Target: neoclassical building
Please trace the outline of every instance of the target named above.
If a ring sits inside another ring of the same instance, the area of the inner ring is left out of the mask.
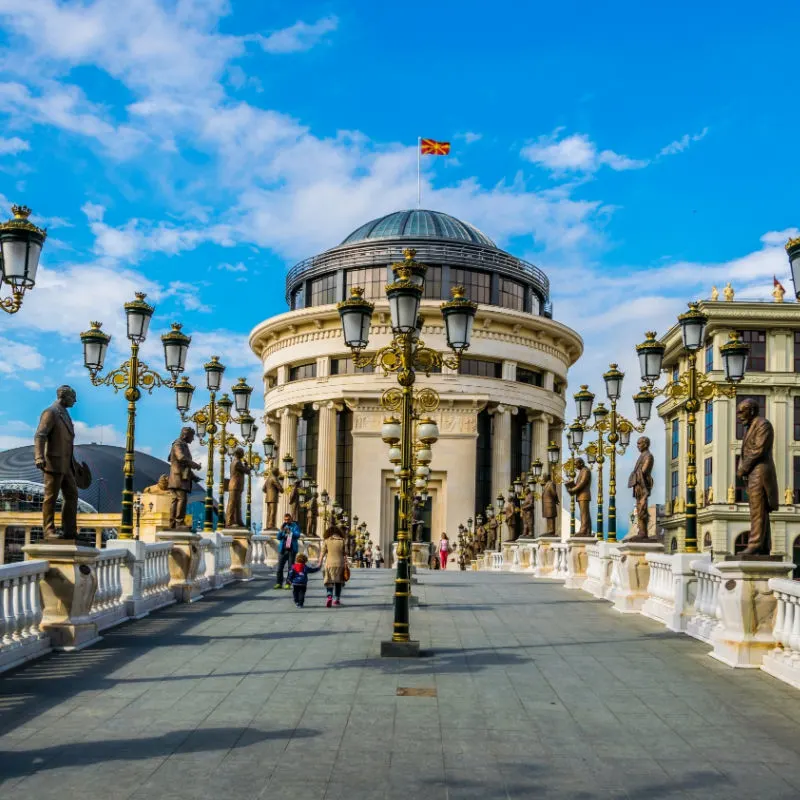
[[[713,381],[723,381],[720,346],[726,342],[731,331],[737,331],[750,346],[747,371],[734,399],[720,398],[705,404],[697,414],[696,430],[697,452],[698,548],[732,553],[744,547],[750,525],[745,483],[736,476],[744,431],[736,419],[736,404],[746,397],[757,401],[761,414],[771,421],[775,433],[774,456],[781,505],[779,510],[771,514],[772,552],[787,553],[790,558],[800,556],[800,305],[794,302],[718,301],[702,301],[699,306],[708,319],[705,348],[697,356],[698,367]],[[685,533],[686,449],[687,424],[684,400],[669,399],[659,405],[658,412],[665,424],[666,468],[655,478],[665,485],[665,544],[668,551],[682,547]],[[667,347],[662,366],[674,379],[688,367],[678,324],[661,339]]]
[[[428,266],[422,309],[424,343],[442,352],[448,351],[439,307],[455,285],[465,285],[468,297],[479,304],[470,348],[458,372],[443,367],[440,373],[418,377],[418,386],[432,386],[442,397],[436,417],[441,437],[433,449],[428,504],[424,511],[425,536],[436,538],[484,508],[538,457],[545,464],[548,441],[561,441],[569,367],[580,357],[584,345],[577,333],[552,318],[548,277],[538,268],[506,252],[475,227],[438,211],[398,211],[360,226],[335,247],[293,266],[286,279],[286,300],[290,310],[256,325],[250,336],[250,346],[263,365],[267,430],[279,444],[279,456],[292,454],[300,467],[345,508],[367,522],[372,536],[388,554],[395,529],[396,481],[379,433],[384,415],[379,402],[383,390],[396,384],[396,376],[355,367],[344,342],[336,303],[348,297],[353,286],[365,287],[365,296],[376,304],[368,349],[375,350],[392,340],[389,313],[384,291],[391,264],[402,260],[404,248],[416,248],[416,259]]]

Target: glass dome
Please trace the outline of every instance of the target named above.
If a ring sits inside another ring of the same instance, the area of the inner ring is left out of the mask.
[[[456,240],[497,248],[496,244],[478,229],[471,225],[442,212],[418,209],[414,210],[397,211],[363,224],[344,239],[340,246],[368,240],[392,238],[423,238]]]

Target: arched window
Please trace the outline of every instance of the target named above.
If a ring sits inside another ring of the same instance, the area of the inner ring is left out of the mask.
[[[741,552],[747,547],[747,543],[749,538],[749,531],[746,531],[739,534],[736,538],[734,542],[734,554],[737,554]]]
[[[705,532],[703,540],[703,550],[710,550],[712,546],[712,538],[710,532]]]
[[[792,547],[792,559],[795,566],[792,576],[794,580],[800,580],[800,536],[797,536],[794,541]]]
[[[678,550],[678,538],[676,537],[671,540],[670,547],[670,552],[675,554]]]

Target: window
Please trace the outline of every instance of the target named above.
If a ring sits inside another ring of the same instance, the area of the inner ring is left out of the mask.
[[[747,547],[749,536],[749,531],[745,531],[737,536],[734,542],[734,554],[737,554],[741,552]]]
[[[672,371],[672,380],[673,382],[677,382],[679,378],[679,363],[676,362],[673,366]]]
[[[351,289],[354,287],[360,287],[364,288],[364,297],[368,299],[383,299],[385,295],[385,286],[388,282],[385,267],[368,267],[370,268],[349,269],[346,274],[346,296],[350,296]]]
[[[710,401],[705,404],[705,433],[704,440],[705,444],[711,443],[713,439],[713,402]]]
[[[704,499],[707,504],[708,501],[709,493],[712,487],[713,465],[713,459],[710,457],[704,459],[704,481],[703,485],[704,489]]]
[[[368,374],[374,373],[375,369],[374,365],[368,365],[364,367],[356,367],[352,357],[331,358],[330,375]]]
[[[738,407],[739,403],[746,399],[754,400],[758,404],[759,414],[761,416],[765,416],[766,406],[766,395],[737,395],[736,400],[736,406]],[[736,439],[743,439],[744,435],[744,427],[737,419],[736,426]]]
[[[763,330],[745,330],[740,332],[741,337],[743,342],[749,344],[750,348],[748,360],[746,368],[748,372],[762,372],[766,371],[766,332]]]
[[[500,378],[502,374],[502,364],[498,361],[492,361],[476,358],[467,357],[462,359],[459,369],[459,374],[483,377]]]
[[[800,396],[794,396],[794,407],[793,430],[793,437],[795,441],[800,441]]]
[[[500,277],[500,290],[499,305],[502,307],[520,311],[524,311],[524,305],[525,289],[523,285],[515,281]]]
[[[793,456],[793,482],[792,486],[793,490],[793,500],[794,504],[800,504],[800,456]]]
[[[313,408],[311,404],[306,404],[303,409],[302,415],[298,421],[296,445],[296,459],[298,471],[298,475],[306,475],[315,480],[317,472],[317,459],[319,424],[319,415]]]
[[[708,339],[705,350],[705,371],[708,372],[713,370],[713,337]]]
[[[491,274],[468,269],[451,268],[450,273],[452,286],[462,285],[465,289],[466,297],[471,301],[483,304],[491,304]]]
[[[564,385],[562,382],[558,381],[554,381],[554,392],[558,395],[562,395],[564,390]]]
[[[335,497],[340,503],[345,512],[350,514],[352,509],[352,480],[353,458],[353,442],[352,431],[353,413],[346,408],[337,413],[336,424],[336,476]],[[320,492],[328,487],[319,487]]]
[[[526,412],[521,409],[517,414],[512,416],[511,431],[511,477],[512,481],[528,471],[532,458],[532,423],[528,421]]]
[[[291,292],[291,309],[294,310],[300,309],[305,307],[305,292],[304,285],[302,284]]]
[[[712,538],[710,532],[705,532],[703,539],[703,550],[710,550],[712,547]]]
[[[293,381],[307,379],[316,377],[316,361],[298,365],[289,368],[289,381]]]
[[[679,420],[675,417],[671,423],[671,458],[676,459],[679,457],[680,443]]]
[[[794,331],[794,372],[800,372],[800,331]]]
[[[738,476],[738,469],[740,462],[741,456],[737,454],[735,460],[736,479],[735,480],[735,503],[748,503],[747,484],[747,480]]]
[[[673,503],[678,498],[679,484],[679,474],[677,470],[671,471],[671,486],[670,499]]]
[[[485,410],[479,413],[477,419],[476,459],[475,514],[481,513],[485,518],[485,508],[493,502],[491,490],[492,474],[492,416]]]
[[[311,281],[311,306],[315,306],[327,304],[331,304],[337,301],[336,292],[336,273],[331,273],[322,276]]]
[[[542,373],[524,368],[518,366],[516,372],[516,381],[525,384],[541,387],[543,383]]]
[[[429,266],[426,273],[423,294],[423,299],[443,299],[442,270],[441,266]]]

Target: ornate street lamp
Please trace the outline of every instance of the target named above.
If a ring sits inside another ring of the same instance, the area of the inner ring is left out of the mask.
[[[593,403],[595,395],[589,390],[587,385],[581,385],[580,390],[574,394],[574,400],[576,405],[578,421],[586,423],[592,414]]]
[[[730,341],[720,347],[725,377],[730,385],[726,386],[709,379],[705,373],[697,371],[696,365],[697,351],[705,344],[705,334],[708,318],[701,310],[698,303],[690,303],[688,311],[678,316],[683,348],[687,355],[688,369],[675,380],[670,380],[660,389],[654,389],[654,380],[650,380],[656,373],[655,367],[664,351],[655,354],[653,368],[648,375],[648,385],[634,396],[638,417],[642,421],[649,419],[654,398],[663,395],[675,401],[684,403],[687,414],[687,444],[685,534],[685,552],[698,552],[696,487],[697,483],[696,456],[696,416],[702,405],[718,397],[734,398],[736,394],[736,384],[744,378],[749,346],[741,341],[737,333],[730,334]],[[655,339],[655,334],[648,333],[645,343],[637,347],[637,352]]]
[[[789,239],[785,246],[789,261],[793,283],[795,288],[796,299],[800,299],[800,237]]]
[[[122,517],[120,531],[120,539],[132,539],[134,518],[134,471],[136,404],[141,397],[142,388],[151,393],[155,387],[178,388],[178,374],[183,371],[190,338],[180,332],[180,326],[173,325],[172,330],[162,337],[166,367],[172,378],[165,378],[139,359],[139,348],[146,338],[154,307],[145,302],[145,293],[136,293],[136,299],[124,305],[127,321],[127,335],[130,342],[130,357],[119,367],[103,376],[104,362],[111,336],[102,331],[102,324],[98,322],[91,323],[90,329],[81,334],[84,356],[84,364],[89,372],[92,384],[110,386],[117,392],[123,389],[128,405],[125,457],[123,467]]]
[[[352,351],[355,367],[380,366],[385,373],[396,373],[399,386],[384,392],[381,401],[383,407],[393,415],[383,423],[381,434],[395,460],[399,448],[399,529],[397,535],[397,550],[392,641],[382,643],[382,655],[418,655],[418,644],[410,639],[409,599],[410,595],[411,517],[416,465],[430,463],[419,458],[420,448],[415,449],[415,435],[423,445],[429,448],[438,438],[439,432],[435,421],[422,415],[434,412],[439,404],[438,394],[429,388],[414,391],[417,372],[429,373],[442,365],[457,370],[463,353],[469,347],[473,321],[477,308],[464,297],[463,290],[454,291],[452,300],[440,306],[448,344],[455,358],[448,358],[426,346],[421,340],[422,327],[419,323],[419,312],[427,267],[415,260],[415,250],[406,249],[403,262],[391,265],[394,278],[386,287],[393,335],[391,343],[368,357],[360,354],[368,345],[373,305],[364,300],[363,289],[354,288],[349,299],[338,305],[345,342]]]
[[[650,331],[645,333],[645,340],[636,346],[637,355],[639,360],[641,375],[641,379],[646,382],[653,383],[657,381],[660,377],[663,359],[665,351],[665,345],[656,339],[656,332]]]
[[[176,385],[175,389],[177,410],[182,414],[187,413],[190,409],[194,391],[195,391],[195,386],[191,384],[185,374]]]
[[[25,290],[34,288],[41,251],[47,235],[46,229],[39,228],[28,220],[32,210],[25,206],[13,205],[11,209],[14,218],[0,224],[0,267],[2,271],[2,280],[10,286],[12,293],[11,297],[0,299],[0,308],[10,314],[17,313],[21,307]]]
[[[276,443],[273,437],[268,434],[262,441],[265,457],[265,458],[269,463],[271,465],[276,453]]]

